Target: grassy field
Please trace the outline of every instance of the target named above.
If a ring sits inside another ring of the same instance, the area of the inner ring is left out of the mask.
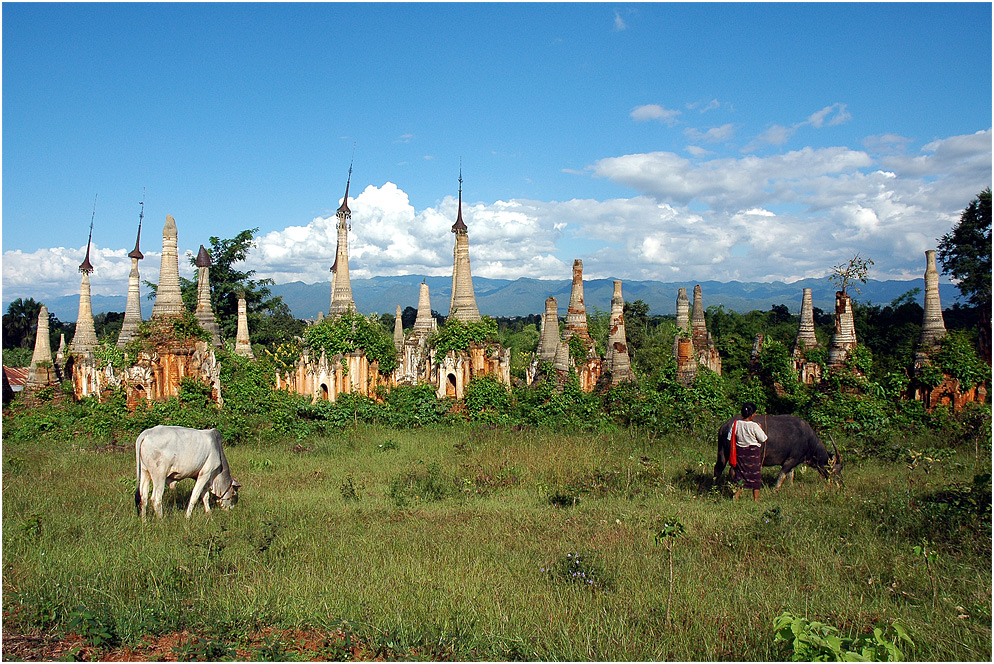
[[[829,486],[811,469],[778,493],[765,487],[760,502],[731,501],[727,484],[712,489],[713,444],[709,437],[647,437],[622,429],[570,436],[543,429],[502,430],[465,426],[396,430],[361,425],[329,437],[266,447],[228,446],[228,460],[243,488],[236,508],[182,518],[192,479],[166,494],[166,517],[141,523],[134,513],[134,447],[93,440],[73,446],[36,441],[3,446],[3,607],[5,631],[76,633],[103,647],[139,646],[152,636],[188,633],[164,658],[315,659],[376,658],[578,660],[776,660],[791,656],[773,637],[773,620],[784,611],[833,625],[847,637],[896,620],[907,629],[916,646],[903,649],[910,660],[991,660],[991,523],[977,524],[974,507],[942,499],[940,490],[969,485],[976,473],[990,473],[990,449],[951,450],[891,461],[847,458],[846,487]],[[672,540],[672,597],[667,546],[653,541],[663,522],[681,523],[686,531]],[[305,647],[294,643],[292,634],[326,635]],[[936,442],[900,441],[901,448],[921,450]],[[913,549],[923,544],[936,555],[927,558]]]

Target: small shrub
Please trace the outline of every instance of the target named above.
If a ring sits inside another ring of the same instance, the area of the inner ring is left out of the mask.
[[[444,478],[440,465],[436,463],[425,465],[420,461],[417,467],[393,478],[390,483],[388,495],[397,507],[406,507],[411,501],[431,502],[443,499],[449,494],[451,483]]]
[[[113,619],[105,617],[79,606],[75,611],[71,613],[68,625],[68,630],[82,636],[86,642],[93,646],[101,648],[114,646],[121,642],[116,632]]]
[[[347,474],[343,479],[340,487],[340,491],[343,499],[346,502],[358,502],[361,498],[364,487],[361,483],[357,483],[351,474]]]
[[[221,661],[234,658],[236,654],[235,650],[222,641],[211,638],[194,637],[185,642],[181,640],[179,644],[171,649],[178,661]]]

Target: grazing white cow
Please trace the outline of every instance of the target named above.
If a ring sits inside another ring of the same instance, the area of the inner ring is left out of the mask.
[[[237,490],[241,485],[231,477],[229,466],[222,448],[221,433],[216,429],[198,430],[184,427],[160,425],[143,431],[136,440],[136,453],[137,487],[135,497],[136,507],[140,516],[144,519],[151,488],[151,504],[156,514],[162,518],[162,496],[166,484],[173,488],[176,482],[188,478],[195,478],[196,482],[186,512],[186,518],[190,517],[197,502],[202,498],[206,512],[211,512],[210,501],[211,495],[217,496],[223,509],[228,509],[237,502]]]

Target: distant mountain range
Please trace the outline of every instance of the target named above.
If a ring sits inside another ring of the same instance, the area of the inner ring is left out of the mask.
[[[803,288],[812,288],[813,306],[828,312],[834,311],[834,288],[827,278],[812,278],[789,283],[727,282],[701,281],[704,306],[721,305],[726,309],[741,312],[770,309],[774,305],[785,304],[792,313],[799,313]],[[571,280],[544,280],[525,278],[510,280],[474,277],[473,282],[480,312],[485,315],[511,317],[543,313],[546,297],[556,297],[561,317],[565,316],[571,290]],[[407,275],[351,280],[353,296],[359,311],[363,313],[394,313],[397,307],[417,307],[420,283],[424,280],[429,286],[433,310],[448,314],[451,291],[451,277],[425,277]],[[650,306],[650,314],[675,315],[678,288],[685,287],[692,302],[694,283],[679,283],[652,281],[623,281],[623,294],[626,301],[642,300]],[[316,318],[319,311],[327,312],[330,304],[330,282],[311,284],[293,282],[272,286],[272,294],[282,296],[297,318]],[[924,282],[920,279],[907,281],[869,281],[860,285],[861,293],[850,294],[861,303],[888,304],[914,288],[924,289]],[[588,311],[609,311],[614,281],[610,279],[584,280],[585,303]],[[65,322],[74,321],[78,314],[79,295],[61,297],[45,303],[58,319]],[[124,312],[127,294],[119,296],[92,296],[93,314],[110,311]],[[952,306],[960,293],[954,284],[940,284],[940,298],[944,307]],[[142,300],[143,318],[150,315],[152,302]],[[922,304],[924,294],[917,294],[914,299]],[[4,312],[10,303],[3,301]]]

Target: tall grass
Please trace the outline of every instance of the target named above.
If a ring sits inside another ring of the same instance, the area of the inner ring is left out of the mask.
[[[879,621],[899,620],[917,645],[908,655],[921,660],[988,660],[991,656],[991,563],[989,515],[985,533],[973,523],[932,531],[921,510],[932,492],[990,470],[990,463],[966,452],[953,452],[923,468],[905,463],[850,460],[844,489],[828,485],[812,470],[779,492],[763,489],[760,502],[730,501],[728,487],[711,488],[712,449],[707,436],[650,438],[620,428],[574,435],[538,428],[510,431],[467,426],[401,430],[359,425],[325,437],[280,445],[227,447],[228,460],[243,488],[236,508],[182,518],[192,481],[166,492],[166,517],[141,523],[134,514],[134,453],[97,451],[44,441],[3,445],[3,609],[7,622],[25,628],[65,629],[79,606],[109,622],[124,643],[138,643],[143,635],[187,630],[234,642],[260,627],[346,630],[377,656],[473,659],[589,660],[775,660],[785,656],[773,641],[772,619],[786,610],[835,625],[847,635],[866,633]],[[545,573],[569,554],[580,554],[612,583],[586,588]],[[675,541],[672,626],[665,623],[669,578],[665,548],[652,542],[656,526],[666,519],[679,519],[687,533]],[[925,563],[911,549],[925,538],[939,549],[935,567],[939,592],[935,607]]]

